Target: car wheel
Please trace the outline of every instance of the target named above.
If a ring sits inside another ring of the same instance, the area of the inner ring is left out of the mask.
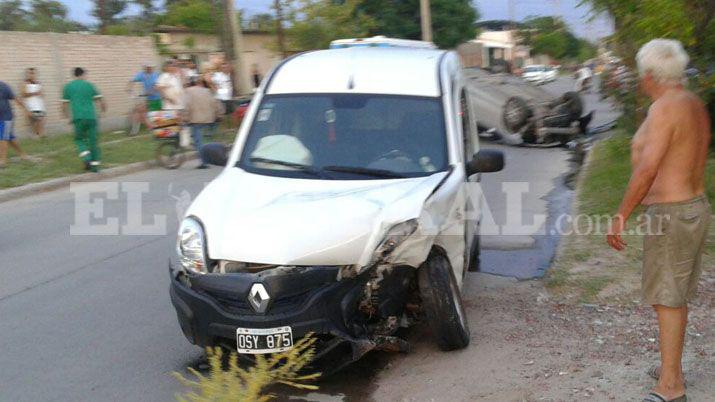
[[[505,126],[510,132],[515,133],[519,131],[527,122],[531,114],[531,111],[527,103],[522,97],[515,96],[508,99],[503,108],[503,121]]]
[[[437,344],[442,350],[447,351],[465,348],[469,344],[470,334],[466,316],[459,289],[452,269],[446,257],[437,251],[433,250],[427,259],[418,270],[418,282],[422,301],[427,320]]]

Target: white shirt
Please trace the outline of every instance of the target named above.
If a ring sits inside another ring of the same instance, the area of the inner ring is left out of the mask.
[[[230,75],[223,72],[216,72],[212,75],[211,79],[216,88],[216,98],[220,100],[231,100],[233,95],[233,86],[231,80]]]
[[[156,86],[159,87],[164,88],[162,96],[162,109],[167,110],[180,110],[184,108],[183,99],[184,101],[183,85],[181,77],[170,73],[162,73],[158,78]]]
[[[45,107],[44,102],[41,96],[37,95],[25,98],[24,102],[26,106],[29,111],[40,111],[45,112]],[[42,87],[41,85],[36,83],[34,84],[27,83],[25,86],[25,91],[28,93],[32,93],[41,91]]]

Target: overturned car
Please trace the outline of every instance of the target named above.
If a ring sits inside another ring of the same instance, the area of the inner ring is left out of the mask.
[[[507,132],[502,135],[505,142],[513,144],[521,143],[536,144],[547,144],[556,143],[565,144],[586,133],[587,128],[593,117],[593,111],[583,116],[583,105],[580,95],[576,92],[567,92],[557,98],[547,101],[528,100],[519,96],[512,96],[506,102],[503,108],[503,122]]]
[[[467,347],[470,335],[460,291],[466,271],[478,269],[479,202],[470,202],[464,189],[467,184],[478,186],[479,173],[501,170],[504,156],[495,151],[481,150],[457,54],[431,49],[375,48],[349,48],[305,53],[284,61],[266,78],[252,102],[231,151],[218,144],[207,144],[201,151],[208,162],[226,167],[191,204],[178,232],[178,261],[170,267],[170,294],[182,331],[190,342],[200,346],[221,346],[237,350],[243,356],[289,350],[296,339],[312,332],[319,338],[315,357],[331,369],[338,369],[374,349],[406,351],[408,344],[394,335],[398,329],[423,318],[431,327],[437,343],[444,350]],[[403,72],[410,65],[409,77]]]

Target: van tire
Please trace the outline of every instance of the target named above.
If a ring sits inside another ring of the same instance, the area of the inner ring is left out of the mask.
[[[470,339],[470,332],[459,289],[451,266],[447,258],[440,252],[433,250],[426,261],[418,268],[418,283],[424,311],[435,340],[440,349],[446,351],[462,349],[468,346]]]

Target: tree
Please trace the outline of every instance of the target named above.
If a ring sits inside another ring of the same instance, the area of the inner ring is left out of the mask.
[[[156,9],[154,5],[154,0],[132,0],[132,2],[140,7],[142,11],[141,15],[143,18],[148,20],[153,18],[156,13]]]
[[[29,28],[30,30],[38,32],[68,32],[74,30],[81,30],[85,28],[80,24],[70,20],[67,18],[68,10],[66,6],[58,1],[54,0],[32,0],[31,5],[30,18],[31,22]]]
[[[385,35],[391,37],[420,40],[421,36],[419,0],[362,0],[359,9],[375,20],[375,25],[370,31],[370,35]],[[479,18],[478,12],[469,0],[431,0],[431,8],[434,42],[441,48],[452,48],[468,40],[476,38],[476,29],[474,24]]]
[[[169,5],[166,14],[161,17],[159,21],[163,24],[188,28],[194,32],[205,33],[216,33],[223,24],[223,13],[215,8],[215,4],[210,0],[185,0],[181,2],[176,2]]]
[[[23,4],[21,0],[3,0],[0,4],[0,30],[4,30],[9,31],[26,29],[28,22],[27,23],[28,12],[22,8]]]
[[[331,0],[293,0],[286,3],[290,8],[287,18],[289,26],[286,30],[286,35],[292,50],[304,50],[326,48],[332,40],[339,38],[366,37],[375,24],[371,17],[360,11],[358,7],[362,2],[358,0],[346,0],[342,3],[338,3]]]
[[[99,20],[99,30],[101,33],[105,33],[108,26],[118,22],[118,16],[125,11],[127,4],[127,0],[93,0],[95,5],[92,11],[92,15]]]
[[[596,46],[584,39],[578,38],[572,33],[569,27],[561,17],[532,17],[527,19],[523,24],[518,34],[522,44],[532,47],[532,53],[539,54],[545,54],[557,59],[567,59],[582,62],[596,56],[597,52]]]
[[[276,22],[273,15],[268,13],[260,13],[252,16],[248,21],[247,27],[250,29],[254,29],[262,31],[274,31]]]
[[[391,37],[420,40],[421,36],[419,0],[294,0],[288,2],[292,9],[289,27],[287,33],[293,44],[301,42],[301,48],[324,48],[333,39],[382,35]],[[474,24],[478,18],[478,13],[470,0],[431,0],[431,8],[434,42],[440,47],[451,48],[476,36],[476,29]]]

